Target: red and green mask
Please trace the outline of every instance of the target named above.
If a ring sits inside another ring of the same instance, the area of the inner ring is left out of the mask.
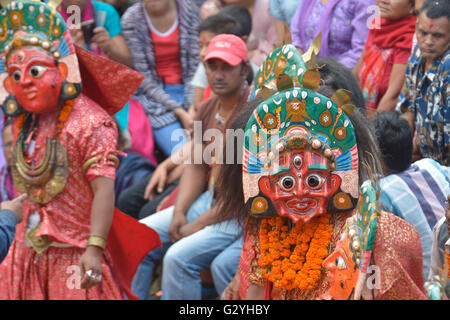
[[[327,274],[331,284],[328,294],[335,300],[359,299],[364,288],[368,269],[371,259],[375,238],[378,220],[380,213],[378,200],[379,196],[372,182],[368,180],[362,184],[356,212],[356,213],[346,221],[346,225],[340,239],[337,244],[336,248],[323,262],[323,267],[327,270]]]
[[[24,112],[35,113],[47,113],[58,109],[62,104],[64,100],[73,99],[81,93],[81,79],[75,49],[64,21],[56,10],[54,5],[31,1],[21,1],[10,3],[0,11],[0,68],[0,82],[4,85],[0,86],[0,103],[6,115],[11,116],[17,116]]]
[[[319,83],[318,72],[308,70],[303,62],[302,57],[293,45],[286,45],[275,50],[266,60],[256,77],[255,94],[265,99],[254,111],[247,124],[245,133],[243,169],[244,196],[251,215],[259,216],[278,215],[288,217],[295,223],[301,220],[306,222],[314,217],[327,212],[347,211],[354,208],[358,197],[358,153],[353,125],[344,110],[348,109],[351,93],[339,89],[331,99],[315,92]]]

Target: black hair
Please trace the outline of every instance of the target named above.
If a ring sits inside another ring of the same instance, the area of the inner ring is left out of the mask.
[[[252,18],[250,13],[248,9],[242,6],[238,5],[228,5],[219,12],[218,15],[231,17],[237,21],[240,27],[240,37],[245,36],[249,36],[252,30]]]
[[[219,214],[218,221],[227,221],[236,218],[239,224],[242,226],[247,215],[247,210],[244,197],[244,193],[242,181],[242,153],[244,141],[234,137],[232,139],[227,136],[226,143],[233,143],[234,149],[235,161],[228,161],[220,166],[220,170],[217,182],[215,186],[217,211]],[[248,121],[256,107],[264,100],[258,97],[253,100],[245,104],[241,109],[235,120],[233,121],[230,129],[237,130],[245,130]],[[224,148],[224,154],[226,154],[227,148]]]
[[[339,89],[344,89],[352,92],[352,102],[357,108],[361,114],[366,115],[366,102],[363,95],[361,88],[358,81],[351,71],[346,67],[332,58],[317,58],[317,64],[318,66],[322,84],[331,87],[335,91]]]
[[[249,72],[247,76],[246,81],[247,81],[248,85],[251,85],[254,79],[254,73],[252,68],[250,62],[242,62],[242,68],[248,66],[249,70]]]
[[[450,20],[450,0],[426,0],[422,6],[422,7],[419,12],[420,15],[422,12],[426,12],[426,16],[431,19],[437,19],[443,17],[445,17]]]
[[[376,178],[377,173],[382,173],[382,168],[380,160],[381,158],[376,138],[371,129],[370,123],[366,116],[362,113],[360,108],[355,108],[352,113],[348,115],[349,118],[354,128],[358,150],[359,166],[358,165],[359,185],[366,180]],[[336,90],[330,86],[323,85],[316,91],[330,99]],[[369,166],[369,169],[365,166]]]
[[[390,170],[398,172],[404,171],[411,165],[412,159],[412,152],[413,146],[411,129],[407,121],[399,116],[399,114],[394,111],[380,112],[371,121],[372,126],[378,142],[383,162]]]
[[[199,25],[199,33],[204,31],[208,31],[218,35],[221,34],[232,34],[240,37],[241,28],[237,20],[229,16],[216,14],[216,15],[211,16],[202,21]]]

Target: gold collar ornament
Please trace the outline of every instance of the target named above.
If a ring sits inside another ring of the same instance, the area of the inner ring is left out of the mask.
[[[30,165],[25,161],[23,153],[23,136],[21,135],[16,142],[13,154],[13,163],[11,170],[14,182],[19,192],[27,194],[30,201],[41,204],[45,204],[49,202],[58,194],[63,190],[67,182],[69,173],[68,164],[67,153],[64,147],[60,143],[58,138],[54,139],[46,138],[46,144],[44,157],[39,165],[35,167]]]
[[[46,249],[52,245],[52,241],[49,240],[47,236],[36,236],[36,233],[39,231],[41,224],[38,224],[38,225],[29,231],[25,236],[26,239],[32,248],[39,254],[43,253]]]

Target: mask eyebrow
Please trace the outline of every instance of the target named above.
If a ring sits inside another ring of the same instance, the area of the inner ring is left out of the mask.
[[[279,168],[271,173],[271,175],[277,175],[281,173],[290,172],[290,168],[288,167],[280,166]]]
[[[33,62],[33,60],[42,60],[44,59],[47,60],[45,61],[50,63],[50,59],[53,62],[55,62],[54,59],[48,56],[41,56],[43,55],[35,56],[37,55],[25,58],[22,64]],[[8,67],[14,65],[19,65],[16,63],[11,63],[13,64],[8,64]]]
[[[329,171],[328,165],[327,164],[315,163],[316,164],[308,165],[307,168],[309,170],[316,170]]]

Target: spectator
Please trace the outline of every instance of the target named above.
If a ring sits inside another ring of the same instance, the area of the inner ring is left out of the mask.
[[[177,192],[175,188],[178,184],[178,180],[181,176],[182,168],[174,162],[181,163],[175,160],[178,155],[174,155],[166,159],[157,167],[157,171],[152,175],[148,175],[136,184],[125,190],[118,200],[118,206],[124,212],[138,219],[142,219],[154,213],[163,200],[171,194]],[[219,34],[225,33],[240,36],[245,39],[245,34],[249,35],[235,19],[227,15],[220,14],[208,18],[201,22],[199,26],[200,52],[200,57],[204,59],[207,48],[212,38]],[[209,86],[204,65],[200,63],[196,73],[191,83],[195,89],[194,98],[194,103],[191,109],[191,115],[193,118],[204,98],[204,90],[211,91]],[[241,11],[247,9],[239,7]],[[158,188],[160,191],[154,190]],[[159,194],[157,196],[154,191]],[[169,176],[168,180],[165,179]]]
[[[113,6],[121,17],[123,14],[126,10],[137,2],[137,0],[102,0],[102,1],[111,5]]]
[[[241,231],[232,221],[216,224],[217,211],[213,203],[214,196],[213,191],[214,182],[217,178],[217,167],[214,160],[209,166],[203,158],[201,164],[186,164],[180,182],[177,200],[175,206],[156,213],[140,221],[148,226],[152,226],[158,233],[164,248],[151,251],[141,264],[133,280],[133,290],[143,299],[147,299],[155,264],[164,255],[162,279],[162,299],[201,299],[200,271],[208,267],[217,255],[236,241],[239,241]],[[249,70],[246,45],[241,39],[233,35],[218,35],[210,43],[204,60],[209,83],[216,96],[211,98],[204,103],[197,114],[197,120],[202,121],[202,132],[211,129],[224,131],[246,101],[249,91],[246,81]],[[211,148],[202,142],[200,146],[197,141],[193,146],[193,152],[199,148],[203,156],[206,147]],[[213,158],[218,159],[220,154],[215,153]],[[204,192],[209,181],[209,190]]]
[[[421,156],[433,159],[445,166],[450,166],[450,87],[449,82],[450,60],[450,0],[426,0],[420,11],[416,28],[418,43],[407,64],[405,84],[400,95],[397,106],[397,110],[402,112],[404,118],[408,120],[411,127],[417,131],[417,144]]]
[[[292,20],[292,18],[302,0],[269,0],[269,9],[272,16],[278,21],[286,23],[289,27]]]
[[[0,205],[0,263],[3,261],[7,254],[10,246],[13,241],[15,234],[15,226],[22,221],[23,217],[22,206],[22,202],[27,196],[26,194],[22,194],[22,195],[10,201],[3,201]]]
[[[302,1],[298,7],[291,23],[292,42],[303,54],[320,32],[322,36],[321,49],[318,57],[331,57],[337,60],[348,68],[353,70],[362,52],[367,38],[368,28],[368,22],[370,14],[370,5],[375,5],[376,1],[372,0],[312,0],[308,1]]]
[[[123,154],[118,156],[119,160],[119,164],[116,170],[115,185],[115,198],[118,198],[122,191],[133,185],[137,184],[140,180],[154,171],[155,165],[149,162],[145,157],[140,154],[130,150],[131,145],[130,138],[126,136],[124,132],[116,120],[118,131],[118,145],[117,149],[123,152]]]
[[[237,5],[229,5],[224,8],[216,15],[210,17],[201,22],[199,27],[200,35],[200,55],[203,60],[204,54],[210,40],[215,36],[219,34],[231,34],[239,36],[245,43],[247,41],[252,29],[252,19],[248,10],[244,7]],[[195,87],[194,102],[192,113],[197,110],[200,103],[208,99],[211,94],[211,89],[208,84],[204,65],[201,62],[198,67],[195,75],[192,81],[192,85]],[[247,80],[248,83],[251,84],[254,76],[260,67],[250,62],[252,69]]]
[[[220,34],[233,34],[243,38],[244,42],[250,33],[245,30],[236,18],[228,15],[218,14],[209,17],[201,22],[199,26],[199,37],[200,57],[203,61],[207,49],[211,39]],[[200,105],[204,101],[210,96],[211,91],[208,85],[205,68],[202,62],[200,63],[197,68],[196,72],[190,84],[194,87],[194,100],[193,105],[190,111],[191,115],[194,116]],[[251,22],[251,17],[249,14],[247,9],[240,7],[244,10],[246,10],[248,15],[247,17]]]
[[[433,242],[431,258],[431,273],[425,286],[427,289],[427,295],[432,300],[450,299],[450,194],[448,194],[446,202],[446,216],[442,218],[435,226],[433,230]],[[436,293],[429,289],[437,285],[438,291]],[[447,264],[448,270],[447,274],[444,273],[445,268],[445,264]],[[441,291],[446,294],[443,298],[441,294]],[[440,289],[444,286],[443,290]]]
[[[224,5],[224,1],[222,0],[206,0],[200,7],[200,15],[202,20],[204,20],[211,16],[218,14],[223,7]]]
[[[198,50],[198,28],[199,20],[198,9],[191,1],[173,0],[154,1],[148,0],[143,0],[130,7],[122,17],[121,22],[124,36],[131,51],[135,70],[147,76],[134,96],[143,106],[150,119],[156,144],[163,152],[167,156],[171,155],[180,141],[171,138],[174,131],[183,127],[189,129],[192,125],[192,119],[186,110],[192,103],[193,90],[190,83],[199,62]],[[182,141],[187,142],[186,137],[181,137]]]
[[[415,16],[418,16],[423,4],[425,0],[415,0],[415,4],[414,13]],[[412,46],[411,50],[413,54],[415,48],[417,44],[417,36],[415,31],[413,38]]]
[[[59,8],[59,12],[69,26],[71,36],[75,44],[95,52],[95,53],[104,55],[113,60],[128,66],[132,66],[131,55],[123,36],[120,24],[120,17],[112,5],[100,1],[88,0],[63,0]],[[73,25],[73,21],[77,21],[76,16],[77,12],[81,14],[81,28],[77,28]],[[79,10],[75,10],[70,6],[77,6]]]
[[[274,18],[270,15],[269,8],[269,0],[207,0],[202,6],[211,6],[211,2],[214,2],[216,7],[221,9],[229,5],[239,5],[248,9],[252,18],[252,31],[247,42],[247,46],[249,51],[249,60],[259,67],[272,50],[277,41],[277,36],[276,27],[274,23]]]
[[[13,140],[13,136],[11,126],[11,120],[5,121],[2,131],[3,149],[6,165],[1,168],[0,173],[0,186],[1,190],[0,197],[0,201],[5,201],[13,199],[17,196],[15,190],[11,172],[12,159],[13,155],[13,146],[12,144]]]
[[[411,164],[412,154],[412,137],[411,130],[406,120],[400,118],[398,114],[392,111],[380,113],[371,121],[378,141],[382,157],[384,176],[380,181],[381,196],[380,201],[383,210],[390,212],[405,220],[419,232],[422,246],[423,258],[423,276],[427,280],[430,269],[430,262],[432,242],[432,229],[445,213],[442,204],[445,200],[446,195],[450,193],[450,171],[448,167],[442,166],[430,159],[423,159]]]
[[[301,2],[300,0],[269,0],[269,7],[270,13],[275,19],[275,23],[279,40],[284,39],[285,27],[287,26],[288,30],[291,24],[292,18]]]
[[[412,40],[414,33],[416,17],[412,15],[414,8],[414,0],[378,0],[377,2],[380,9],[380,27],[371,29],[364,49],[355,71],[358,76],[367,104],[367,114],[370,119],[377,112],[389,111],[395,108],[400,92],[405,80],[404,72],[406,68],[406,64],[411,54]]]
[[[147,176],[135,185],[129,188],[123,193],[118,200],[118,205],[122,211],[127,213],[136,218],[142,219],[154,213],[159,206],[173,205],[176,197],[178,181],[182,171],[182,166],[176,165],[182,161],[176,160],[178,155],[173,155],[159,164],[154,174]],[[238,36],[245,41],[250,33],[251,29],[251,18],[248,10],[241,6],[235,5],[231,5],[226,7],[217,15],[208,18],[201,22],[199,27],[200,47],[200,55],[203,60],[207,48],[211,39],[215,36],[222,33],[233,34]],[[198,106],[210,96],[211,90],[207,80],[205,68],[201,62],[191,83],[195,88],[194,103],[191,109],[192,117],[198,110]],[[247,81],[250,84],[253,79],[253,74],[256,74],[257,67],[250,62],[253,72],[250,72]],[[165,179],[169,176],[169,180]]]
[[[349,69],[339,62],[332,58],[317,58],[317,65],[319,66],[319,70],[320,76],[322,81],[333,90],[336,91],[340,89],[344,89],[352,92],[352,103],[356,106],[358,110],[362,115],[366,115],[366,105],[361,88],[357,79]]]
[[[70,29],[71,35],[77,45],[82,46],[91,51],[99,55],[104,55],[111,59],[128,66],[132,66],[131,54],[122,33],[122,29],[120,25],[120,18],[114,8],[110,4],[97,1],[85,0],[64,0],[59,10],[66,22],[70,24],[77,20],[71,17],[76,13],[70,6],[76,5],[80,7],[82,22],[81,21],[82,29]],[[142,105],[134,99],[130,99],[124,107],[114,115],[117,120],[126,134],[131,136],[131,150],[140,154],[145,157],[150,161],[156,163],[156,159],[154,155],[154,145],[151,125],[148,119],[146,119],[144,110]],[[93,24],[86,24],[93,21]]]

